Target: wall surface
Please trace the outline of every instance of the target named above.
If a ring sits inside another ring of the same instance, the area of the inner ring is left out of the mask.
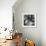
[[[12,8],[13,4],[17,1],[15,0],[0,0],[0,27],[6,27],[10,29],[12,29]]]
[[[46,46],[46,0],[42,0],[41,3],[41,15],[40,19],[41,17],[40,21],[41,29],[40,27],[41,31],[41,36],[42,46]]]
[[[41,46],[41,32],[40,25],[40,21],[41,17],[40,19],[41,13],[41,1],[39,0],[24,0],[20,3],[18,3],[18,2],[22,1],[21,0],[17,2],[16,4],[15,2],[15,6],[14,4],[13,8],[14,19],[15,21],[14,22],[15,26],[15,30],[17,30],[17,32],[22,32],[23,34],[24,39],[27,39],[25,38],[29,39],[34,40],[34,41],[36,45],[37,46]],[[37,24],[36,27],[31,28],[33,27],[23,27],[22,24],[22,17],[24,13],[35,13],[37,17],[37,22],[36,20]],[[17,6],[16,7],[16,5],[17,5]]]

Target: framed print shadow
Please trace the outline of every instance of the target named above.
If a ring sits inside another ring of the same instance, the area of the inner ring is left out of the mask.
[[[36,14],[32,13],[24,13],[22,16],[22,23],[23,27],[36,27]]]

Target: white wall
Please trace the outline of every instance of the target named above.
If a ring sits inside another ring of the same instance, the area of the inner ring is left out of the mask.
[[[41,21],[40,19],[41,23],[41,34],[42,46],[46,46],[46,0],[42,0],[41,3]]]
[[[14,4],[13,9],[13,11],[15,18],[14,17],[15,21],[14,24],[15,22],[15,28],[18,32],[22,32],[23,33],[25,38],[27,37],[29,39],[33,39],[35,42],[36,46],[46,46],[46,0],[24,0],[20,3],[18,3],[19,1],[18,2]],[[26,12],[26,13],[30,13],[33,12],[37,14],[37,27],[35,28],[24,28],[22,25],[22,14]]]
[[[25,38],[29,39],[34,40],[36,45],[37,46],[41,46],[41,34],[40,25],[40,21],[41,9],[41,1],[39,0],[24,0],[20,3],[15,3],[14,7],[13,5],[13,10],[15,22],[13,23],[15,23],[15,27],[18,32],[22,32],[23,34],[24,39],[27,39]],[[37,26],[32,28],[30,27],[23,27],[22,24],[22,17],[24,13],[35,13],[37,17]],[[19,0],[18,2],[20,2]],[[16,7],[16,5],[17,5],[17,6]]]
[[[12,8],[13,4],[17,1],[15,0],[0,0],[0,27],[6,27],[10,29],[12,28]]]

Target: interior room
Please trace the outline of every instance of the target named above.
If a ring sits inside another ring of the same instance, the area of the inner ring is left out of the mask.
[[[46,46],[46,0],[0,0],[0,46]]]

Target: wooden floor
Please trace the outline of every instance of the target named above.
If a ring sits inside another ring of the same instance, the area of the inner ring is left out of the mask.
[[[15,43],[15,39],[11,40],[5,40],[7,41],[1,44],[0,45],[1,46],[16,46]]]
[[[21,45],[22,46],[22,41],[21,43],[22,39],[22,35],[21,37],[22,34],[20,33],[16,33],[13,37],[12,35],[12,40],[10,40],[2,39],[1,37],[0,42],[0,46],[15,46],[18,45],[16,46]],[[2,41],[6,40],[5,41],[5,42]],[[2,44],[2,42],[3,42],[3,43]],[[18,42],[19,42],[19,43],[18,44]]]

